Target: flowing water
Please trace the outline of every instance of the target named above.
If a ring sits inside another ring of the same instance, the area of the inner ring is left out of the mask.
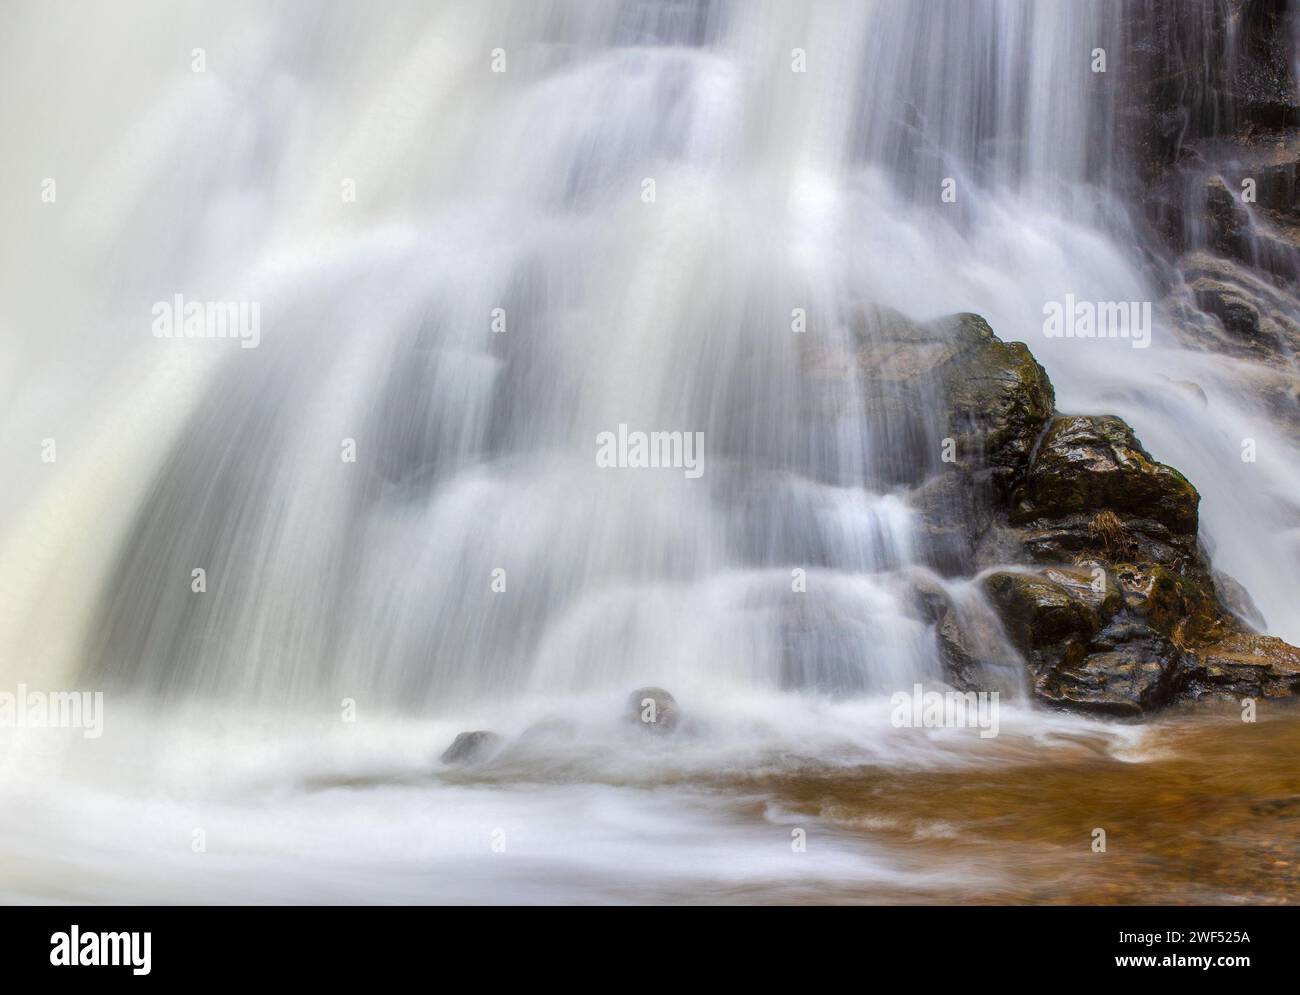
[[[1180,348],[1158,314],[1150,345],[1043,337],[1044,301],[1160,301],[1163,272],[1141,248],[1124,193],[1129,166],[1116,140],[1120,74],[1091,72],[1094,48],[1122,51],[1125,4],[942,0],[839,3],[519,2],[512,3],[26,4],[5,15],[0,125],[7,137],[0,312],[5,487],[0,496],[0,683],[106,689],[105,735],[0,729],[0,895],[30,901],[1142,900],[1153,895],[1123,883],[1145,865],[1170,901],[1294,896],[1295,820],[1296,717],[1284,711],[1251,730],[1215,711],[1126,726],[1004,704],[1000,735],[892,728],[888,695],[942,675],[931,631],[907,606],[920,561],[915,512],[891,469],[934,459],[868,416],[872,399],[850,378],[815,400],[800,372],[802,342],[843,349],[856,315],[890,307],[918,320],[969,310],[1036,352],[1065,412],[1122,414],[1156,457],[1181,468],[1202,492],[1202,530],[1219,566],[1245,584],[1277,636],[1300,641],[1300,451],[1251,396],[1241,364]],[[1215,814],[1193,842],[1209,849],[1259,823],[1258,805],[1277,826],[1267,872],[1218,882],[1179,876],[1183,848],[1158,849],[1190,811]],[[174,298],[260,303],[258,344],[154,337],[151,307]],[[594,440],[618,430],[703,432],[703,472],[598,468]],[[622,717],[627,692],[646,683],[670,688],[689,720],[671,741],[649,740]],[[1077,874],[1093,828],[1112,824],[1165,855],[1164,873],[1130,849],[1089,886]],[[479,727],[511,737],[505,754],[474,772],[439,768],[435,758],[457,732]],[[1249,786],[1190,788],[1212,740]],[[984,610],[968,579],[934,580],[971,612]],[[1243,470],[1238,448],[1248,436],[1269,456]],[[53,204],[34,195],[45,177],[58,181]],[[1084,785],[1105,804],[1072,806]]]

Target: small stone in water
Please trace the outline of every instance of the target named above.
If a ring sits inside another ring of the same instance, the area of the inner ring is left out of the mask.
[[[678,707],[675,699],[668,691],[657,687],[649,686],[638,689],[630,695],[628,705],[631,717],[649,731],[660,733],[671,731],[676,725],[678,718]]]
[[[440,757],[440,761],[445,764],[466,764],[481,761],[494,751],[501,741],[501,736],[490,731],[479,730],[460,733]]]

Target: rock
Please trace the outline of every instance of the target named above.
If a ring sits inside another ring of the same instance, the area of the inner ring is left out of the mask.
[[[949,434],[956,440],[958,460],[980,463],[991,470],[997,483],[1007,489],[1016,482],[1043,427],[1054,411],[1055,396],[1050,380],[1024,343],[1001,341],[979,315],[961,314],[944,322],[962,348],[939,369],[947,408]]]
[[[911,503],[921,516],[918,532],[919,546],[918,552],[926,565],[946,576],[970,575],[975,567],[975,539],[993,524],[991,483],[988,487],[976,474],[964,472],[959,468],[948,467],[935,473],[911,492]]]
[[[1035,696],[1045,703],[1091,712],[1121,716],[1137,716],[1169,704],[1185,677],[1182,652],[1169,639],[1147,626],[1135,622],[1116,621],[1095,636],[1087,654],[1076,663],[1057,665],[1039,664],[1032,668]]]
[[[1122,516],[1152,521],[1179,535],[1196,535],[1199,493],[1177,470],[1153,460],[1124,421],[1114,416],[1059,416],[1049,425],[1014,498],[1011,520],[1016,523],[1110,510]]]
[[[955,607],[945,612],[935,628],[935,636],[944,669],[945,680],[961,691],[998,691],[1009,694],[1015,692],[1020,684],[1017,674],[1019,663],[1014,653],[1007,651],[1006,642],[999,631],[997,618],[992,612],[978,613],[960,611]]]
[[[1261,332],[1259,311],[1245,296],[1235,291],[1231,286],[1203,279],[1193,284],[1192,288],[1197,304],[1202,310],[1219,318],[1228,334],[1248,344],[1253,344],[1259,339]]]
[[[873,433],[867,448],[875,462],[871,473],[885,482],[913,485],[912,504],[922,515],[919,553],[924,563],[946,575],[969,575],[974,565],[975,540],[992,522],[991,508],[1017,485],[1038,437],[1054,410],[1054,391],[1045,372],[1024,344],[1002,342],[980,315],[960,314],[925,324],[914,323],[892,312],[877,311],[859,315],[851,326],[859,346],[854,357],[861,393],[865,398],[868,430]],[[826,354],[808,356],[810,374],[820,383],[828,381]]]
[[[1214,570],[1212,575],[1215,587],[1222,605],[1226,609],[1253,632],[1262,633],[1267,629],[1267,622],[1247,589],[1231,576],[1219,570]]]
[[[637,689],[629,696],[628,703],[629,718],[648,731],[661,734],[672,731],[677,725],[679,720],[679,709],[675,698],[667,691],[658,687],[648,686]]]
[[[874,309],[857,312],[848,322],[854,349],[852,356],[839,355],[821,344],[811,343],[803,348],[803,372],[815,410],[829,418],[842,415],[836,406],[846,395],[864,397],[868,431],[873,433],[867,452],[880,463],[871,469],[878,478],[893,483],[917,484],[936,473],[978,467],[1000,484],[1011,484],[1055,404],[1050,380],[1024,344],[1001,342],[980,315],[960,314],[924,324],[913,322],[890,310]],[[943,439],[954,439],[958,464],[942,460]]]
[[[1052,649],[1051,657],[1064,656],[1066,645],[1082,648],[1102,626],[1102,615],[1059,583],[1036,574],[1022,572],[1002,571],[990,574],[981,582],[984,592],[1001,617],[1008,636],[1015,646],[1030,657],[1045,649]]]
[[[1210,230],[1211,245],[1217,251],[1235,259],[1245,259],[1249,257],[1249,242],[1250,218],[1244,207],[1238,202],[1221,177],[1215,175],[1206,181],[1205,195],[1206,215]]]
[[[450,765],[463,765],[481,762],[487,759],[499,749],[504,742],[502,737],[491,731],[480,730],[459,733],[452,743],[441,755],[440,762]]]
[[[1173,326],[1181,339],[1194,347],[1244,357],[1293,374],[1292,357],[1300,348],[1300,326],[1293,317],[1300,309],[1300,300],[1288,288],[1289,284],[1280,286],[1253,273],[1247,267],[1231,260],[1216,258],[1204,252],[1194,252],[1179,259],[1180,274],[1198,310],[1210,320],[1196,321],[1196,313],[1179,313],[1176,305],[1170,312],[1179,315]]]
[[[1255,296],[1242,286],[1216,281],[1202,277],[1193,282],[1190,286],[1199,309],[1219,320],[1226,344],[1230,344],[1230,351],[1263,358],[1288,354],[1295,336],[1294,323],[1284,316],[1276,316],[1271,312],[1261,312],[1269,303],[1260,296]]]
[[[922,569],[913,569],[908,576],[912,608],[918,617],[932,626],[937,650],[944,667],[944,679],[954,687],[963,690],[1000,690],[1008,692],[1018,688],[1021,682],[1017,678],[1020,662],[1015,651],[1008,646],[997,617],[981,600],[963,596],[955,600],[935,576]]]
[[[1184,654],[1171,638],[1128,610],[1119,581],[1097,564],[1103,584],[1088,569],[1050,569],[1038,574],[1003,572],[986,576],[983,586],[1004,620],[1009,636],[1026,656],[1034,696],[1043,703],[1083,711],[1122,716],[1139,715],[1168,704],[1185,681]]]
[[[1227,693],[1235,696],[1253,696],[1276,697],[1300,694],[1300,650],[1275,637],[1249,633],[1234,633],[1199,650],[1195,654],[1197,665],[1192,677],[1201,692]]]
[[[1300,105],[1297,101],[1292,61],[1293,49],[1291,19],[1294,13],[1275,0],[1242,4],[1233,53],[1231,87],[1240,114],[1249,122],[1269,128],[1293,124],[1300,120]]]
[[[1142,618],[1155,630],[1165,635],[1172,634],[1178,622],[1188,614],[1180,578],[1164,566],[1152,563],[1137,564],[1120,564],[1115,569],[1123,587],[1125,604],[1132,613]]]
[[[946,680],[961,689],[983,689],[1006,677],[1006,660],[1022,656],[1034,698],[1054,706],[1113,715],[1140,715],[1188,696],[1290,692],[1300,651],[1280,641],[1252,642],[1246,627],[1263,625],[1243,592],[1227,578],[1216,578],[1199,537],[1199,493],[1178,470],[1156,461],[1119,417],[1058,415],[1050,381],[1024,345],[1001,342],[979,316],[959,315],[923,326],[883,312],[862,319],[855,364],[878,429],[915,443],[912,451],[936,454],[907,480],[919,521],[920,554],[932,571],[966,576],[984,566],[980,588],[994,615],[986,621],[935,575],[912,577],[914,615],[931,630]],[[1261,342],[1276,334],[1299,334],[1287,290],[1269,287],[1231,262],[1196,252],[1183,260],[1187,288],[1196,283],[1198,311],[1189,292],[1183,299],[1188,312],[1213,329],[1207,342]],[[794,683],[847,692],[827,627],[821,615],[790,631],[808,636],[786,653],[801,666]],[[1275,376],[1276,406],[1298,408],[1281,372],[1254,365],[1260,376]],[[1198,384],[1169,381],[1169,386],[1199,405],[1210,403]],[[937,458],[944,436],[956,440],[956,462]]]

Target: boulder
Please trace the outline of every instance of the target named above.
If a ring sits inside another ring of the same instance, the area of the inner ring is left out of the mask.
[[[980,315],[959,314],[924,324],[912,322],[890,311],[878,311],[858,316],[851,325],[858,348],[854,357],[859,391],[865,400],[872,475],[885,482],[912,485],[914,505],[921,514],[921,556],[926,564],[947,575],[969,574],[974,566],[975,540],[992,522],[991,509],[1008,495],[1019,481],[1038,437],[1054,410],[1054,394],[1050,380],[1024,344],[1002,342]],[[822,355],[813,374],[821,384],[827,380]]]
[[[1009,488],[1018,478],[1043,427],[1054,411],[1055,396],[1051,382],[1026,345],[1018,342],[1002,342],[979,315],[962,314],[946,320],[940,327],[947,327],[960,348],[939,370],[948,415],[947,426],[957,445],[958,460],[982,464],[990,470],[998,484]]]
[[[671,694],[662,688],[651,686],[636,689],[629,697],[627,706],[629,718],[647,731],[660,734],[670,732],[676,728],[680,717],[677,702]]]
[[[479,730],[459,733],[450,746],[440,755],[440,762],[447,765],[464,765],[478,763],[490,758],[500,748],[504,741],[502,737],[492,731]]]
[[[1055,404],[1051,383],[1026,346],[1000,340],[980,315],[960,314],[922,324],[885,309],[872,309],[853,314],[848,323],[854,354],[846,359],[855,367],[857,387],[867,407],[866,425],[874,440],[868,451],[881,463],[872,470],[886,481],[917,484],[932,474],[979,470],[1008,485],[1025,460]],[[836,413],[834,404],[846,394],[844,358],[812,344],[804,354],[804,375],[830,416]],[[957,464],[942,460],[943,439],[955,440]]]
[[[1139,622],[1117,620],[1097,634],[1090,642],[1087,654],[1077,661],[1053,664],[1040,663],[1032,668],[1035,695],[1041,702],[1082,711],[1119,716],[1137,716],[1169,704],[1185,679],[1183,655],[1171,640]]]
[[[1059,649],[1069,645],[1082,648],[1102,626],[1102,616],[1094,607],[1076,596],[1062,585],[1041,575],[1025,572],[999,571],[986,576],[982,583],[984,592],[1001,617],[1009,639],[1029,657],[1046,648]]]
[[[1138,715],[1169,703],[1185,679],[1184,655],[1172,639],[1129,610],[1117,577],[1098,564],[1088,569],[1050,569],[1038,574],[999,572],[984,578],[984,589],[1002,617],[1009,636],[1026,657],[1034,696],[1043,703],[1084,711],[1114,715]]]
[[[1124,420],[1111,416],[1057,416],[1048,427],[1013,499],[1011,521],[1019,523],[1109,510],[1123,517],[1155,522],[1177,535],[1194,536],[1197,532],[1199,493],[1176,469],[1158,462],[1144,449]]]

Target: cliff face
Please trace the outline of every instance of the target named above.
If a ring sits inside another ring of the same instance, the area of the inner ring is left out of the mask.
[[[1190,347],[1221,353],[1258,366],[1256,386],[1280,423],[1293,432],[1300,429],[1300,382],[1296,374],[1300,343],[1300,110],[1296,74],[1300,13],[1289,0],[1157,0],[1136,5],[1125,25],[1126,44],[1120,126],[1131,186],[1128,194],[1148,233],[1146,248],[1168,294],[1163,304],[1179,337]]]

